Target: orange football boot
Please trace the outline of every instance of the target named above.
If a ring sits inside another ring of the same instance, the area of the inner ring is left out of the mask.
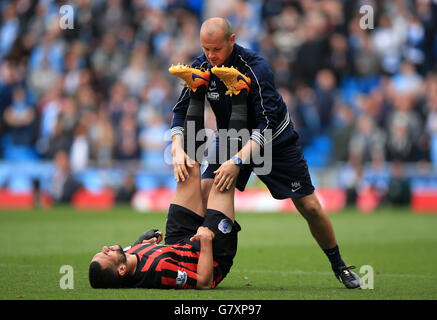
[[[169,68],[169,72],[185,81],[184,85],[194,92],[196,92],[197,88],[203,85],[208,89],[210,78],[210,73],[207,69],[206,71],[198,69],[186,65],[178,64],[177,65],[173,65]]]
[[[233,67],[214,67],[210,70],[213,74],[217,75],[226,86],[228,90],[226,94],[231,96],[233,95],[237,95],[242,91],[240,90],[246,89],[248,94],[250,91],[251,79],[243,74]]]

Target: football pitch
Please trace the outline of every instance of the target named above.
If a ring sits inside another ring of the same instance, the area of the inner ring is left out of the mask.
[[[348,290],[334,277],[327,259],[312,237],[304,220],[299,214],[259,214],[237,213],[236,218],[242,227],[237,255],[230,273],[216,289],[207,291],[189,290],[128,289],[108,290],[96,290],[91,288],[88,281],[88,268],[91,258],[105,245],[120,244],[124,246],[132,244],[143,231],[155,227],[165,231],[166,213],[138,213],[127,207],[117,207],[111,211],[99,212],[77,211],[69,207],[56,207],[49,210],[15,211],[0,211],[0,299],[17,299],[37,300],[54,299],[91,300],[95,299],[140,300],[204,300],[321,300],[362,300],[384,299],[395,300],[437,299],[437,215],[416,215],[405,209],[381,209],[371,214],[364,215],[352,209],[330,215],[344,260],[348,264],[357,266],[356,273],[366,276],[368,289]],[[370,283],[371,270],[373,270],[373,290]],[[73,276],[66,281],[65,275]]]

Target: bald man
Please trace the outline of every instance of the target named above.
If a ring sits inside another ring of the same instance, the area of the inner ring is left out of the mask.
[[[355,266],[346,266],[341,256],[332,225],[315,194],[306,162],[299,144],[299,135],[294,129],[286,106],[274,83],[273,73],[268,63],[258,54],[235,43],[236,36],[227,20],[219,17],[207,19],[201,26],[200,38],[203,54],[197,57],[191,66],[177,66],[168,70],[185,81],[185,87],[173,109],[174,115],[172,123],[172,148],[174,159],[174,174],[177,181],[186,179],[188,175],[187,167],[195,154],[188,155],[186,145],[192,140],[197,140],[195,135],[187,135],[187,123],[195,123],[195,134],[203,128],[203,108],[205,96],[208,100],[215,115],[218,129],[239,129],[243,126],[250,130],[250,137],[235,154],[230,154],[224,162],[218,156],[223,145],[223,137],[217,136],[215,152],[208,152],[208,165],[202,176],[201,186],[204,206],[217,205],[207,199],[227,199],[233,196],[234,186],[243,192],[252,171],[264,182],[275,199],[284,199],[291,198],[297,209],[306,220],[313,236],[330,261],[332,269],[337,279],[350,289],[361,287],[361,278],[350,270]],[[265,164],[254,163],[253,158],[262,154]],[[261,166],[272,169],[266,172],[256,170]]]

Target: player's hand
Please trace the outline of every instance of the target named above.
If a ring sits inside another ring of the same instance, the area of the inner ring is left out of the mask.
[[[191,159],[188,156],[184,151],[182,147],[182,135],[178,135],[173,139],[172,146],[172,151],[174,178],[176,182],[184,182],[189,176],[187,167],[193,168],[195,162]]]
[[[194,241],[198,241],[207,240],[212,241],[215,235],[214,234],[209,228],[200,226],[197,231],[197,233],[189,240]]]
[[[160,235],[158,237],[154,237],[150,239],[146,240],[143,240],[142,243],[145,244],[154,244],[154,243],[158,244],[162,241],[163,237],[162,232],[156,232]]]
[[[240,167],[234,164],[232,160],[228,160],[222,164],[214,173],[215,174],[214,183],[217,189],[221,192],[225,191],[230,189],[237,178],[240,170]]]

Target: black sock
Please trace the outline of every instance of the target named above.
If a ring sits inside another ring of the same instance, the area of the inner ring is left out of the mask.
[[[201,86],[197,88],[196,92],[190,91],[190,102],[188,107],[185,121],[184,126],[184,150],[187,154],[189,158],[195,160],[200,163],[202,162],[202,157],[204,149],[205,138],[202,135],[199,140],[198,133],[204,129],[204,107],[206,88],[205,86]]]
[[[336,246],[330,249],[323,249],[323,250],[328,258],[330,260],[333,271],[335,272],[341,267],[346,265],[342,259],[340,253],[338,245],[336,245]]]
[[[242,129],[247,129],[247,90],[242,90],[238,95],[234,95],[231,97],[232,105],[232,110],[229,122],[228,129],[228,135],[230,150],[230,156],[232,156],[242,148],[249,138],[249,133],[247,130],[247,136],[235,136],[239,133],[245,133],[239,131]],[[234,141],[239,141],[237,146],[230,144]]]
[[[247,90],[242,90],[238,95],[234,95],[231,97],[232,105],[232,110],[228,127],[228,129],[234,129],[238,131],[244,128],[247,128]]]

